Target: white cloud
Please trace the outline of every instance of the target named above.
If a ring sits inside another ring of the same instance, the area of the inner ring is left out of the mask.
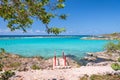
[[[73,31],[66,31],[67,34],[73,33]]]
[[[34,32],[39,33],[40,33],[40,30],[37,30]]]
[[[0,34],[2,32],[1,28],[0,30]]]
[[[23,33],[23,31],[21,30],[16,30],[13,32]]]
[[[5,29],[4,32],[10,32],[10,30],[9,29]]]
[[[11,31],[8,29],[0,29],[0,33],[7,33]]]
[[[7,29],[1,29],[0,27],[0,34],[46,34],[45,30],[36,30],[30,29],[26,31],[28,32],[24,33],[21,29],[20,31],[19,29],[11,32],[10,29],[6,28]]]
[[[27,29],[27,33],[34,33],[32,29],[28,30]]]
[[[47,33],[45,31],[41,31],[41,33]]]
[[[45,31],[36,30],[35,33],[45,33]]]
[[[22,30],[18,30],[12,31],[9,29],[0,29],[0,33],[13,33],[17,32],[18,33],[22,33],[23,31]]]

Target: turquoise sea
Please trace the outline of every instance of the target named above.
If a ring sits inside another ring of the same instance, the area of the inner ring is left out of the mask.
[[[72,36],[38,36],[40,35],[32,36],[12,36],[6,35],[8,36],[0,36],[0,48],[4,48],[7,52],[14,54],[17,54],[28,57],[35,56],[42,56],[46,58],[53,57],[53,56],[55,52],[57,56],[61,56],[63,51],[67,55],[74,55],[80,58],[85,56],[88,52],[96,52],[103,51],[104,49],[105,44],[109,42],[108,40],[83,40],[80,38],[85,37],[89,37],[84,35],[77,36],[79,35],[75,36],[76,35]]]

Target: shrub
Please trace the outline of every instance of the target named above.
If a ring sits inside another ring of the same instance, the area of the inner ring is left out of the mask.
[[[13,62],[15,63],[11,63],[10,66],[11,67],[18,67],[22,64],[18,62]]]
[[[120,76],[118,75],[91,75],[90,80],[120,80]]]
[[[0,64],[0,71],[2,71],[3,65],[4,64]]]
[[[116,36],[120,33],[115,32],[110,35],[112,36]]]
[[[89,76],[85,74],[82,78],[79,79],[81,80],[88,80]]]
[[[120,50],[120,41],[116,44],[113,42],[109,42],[109,43],[105,45],[105,49],[109,52],[114,52],[118,50]]]
[[[89,79],[85,77],[81,77],[83,78],[80,78],[80,80],[87,80]]]
[[[14,75],[15,75],[15,73],[11,71],[6,71],[3,73],[1,73],[1,79],[0,80],[7,80]]]
[[[114,63],[111,65],[112,69],[116,70],[120,70],[120,65],[118,63]]]
[[[36,65],[32,65],[31,69],[36,70],[36,69],[40,69],[40,67]]]
[[[81,78],[79,79],[82,80],[120,80],[120,74],[114,75],[107,74],[105,75],[96,75],[94,74],[89,77],[84,76]]]
[[[117,47],[113,42],[109,42],[105,47],[105,48],[108,52],[112,52],[117,50]]]
[[[0,51],[2,54],[6,53],[5,49],[4,48],[0,48]]]
[[[120,62],[120,56],[118,59],[118,62]]]
[[[117,45],[118,50],[120,50],[120,40]]]

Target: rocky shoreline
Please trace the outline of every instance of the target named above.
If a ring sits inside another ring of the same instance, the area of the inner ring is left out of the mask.
[[[6,53],[4,54],[0,54],[0,63],[3,64],[3,68],[2,68],[4,71],[11,70],[24,71],[33,70],[35,66],[36,70],[37,68],[40,69],[53,69],[53,58],[47,59],[42,58],[44,57],[32,57],[28,58],[26,57],[22,57],[18,55],[14,54],[10,54]],[[67,58],[67,60],[70,66],[73,67],[78,67],[79,65],[80,64],[76,64],[78,63],[70,58]]]
[[[115,40],[117,38],[105,37],[84,37],[80,39],[87,40]]]
[[[86,66],[93,66],[91,65],[96,66],[107,65],[111,65],[112,63],[116,63],[116,62],[120,64],[120,62],[118,62],[118,58],[120,58],[120,52],[119,51],[115,53],[111,53],[113,54],[106,52],[108,51],[103,51],[103,52],[89,53],[87,53],[87,57],[86,55],[82,60],[86,61]]]
[[[112,34],[107,34],[95,35],[88,37],[84,37],[80,39],[87,40],[120,40],[120,33],[110,33]]]
[[[51,73],[56,74],[54,73],[58,74],[58,75],[60,74],[56,73],[54,69],[53,68],[53,58],[47,59],[42,58],[44,57],[33,57],[29,58],[18,56],[20,55],[10,54],[7,53],[3,54],[1,52],[0,57],[0,64],[4,64],[3,65],[1,73],[6,71],[10,70],[14,71],[16,75],[14,77],[13,76],[11,80],[27,80],[25,79],[31,76],[29,75],[33,75],[32,73],[38,74],[42,75],[42,78],[43,80],[46,75],[45,76],[44,71],[46,72],[50,72],[49,74]],[[89,69],[89,68],[94,70],[93,68],[95,67],[97,69],[101,68],[102,69],[101,67],[105,67],[106,69],[109,68],[108,70],[103,72],[103,73],[101,71],[101,74],[105,73],[113,74],[113,72],[117,74],[118,73],[120,72],[120,71],[114,71],[111,67],[110,69],[111,65],[111,64],[116,63],[116,61],[119,65],[120,63],[119,61],[118,63],[117,60],[120,56],[119,50],[117,53],[111,54],[107,53],[107,51],[103,51],[105,52],[90,53],[89,52],[85,58],[83,58],[85,62],[86,61],[87,61],[85,67],[84,69],[83,67],[83,73],[80,72],[77,74],[82,75],[88,74],[89,76],[89,72],[91,72],[91,71],[87,71],[85,74],[84,72]],[[82,70],[83,65],[81,65],[76,61],[69,57],[72,57],[70,56],[71,55],[67,56],[67,60],[69,64],[71,67],[71,69],[61,69],[56,70],[57,72],[61,72],[61,73],[65,71],[65,74],[69,74],[70,76],[69,78],[73,76],[74,74],[71,74],[66,72],[66,71],[70,72],[71,70],[71,73],[74,72],[75,74],[78,73],[74,71],[75,69],[79,71],[79,70],[82,71],[81,68]],[[18,79],[17,79],[19,75],[25,78],[20,79],[21,77]],[[100,72],[98,71],[94,72],[97,74]],[[39,76],[37,76],[35,77],[39,80]],[[76,76],[77,78],[80,76]],[[80,64],[82,61],[80,62],[79,60]],[[40,72],[40,73],[38,72],[39,70]],[[31,79],[29,80],[34,80],[32,79]],[[62,80],[67,80],[65,79],[64,79]],[[73,80],[75,80],[74,78]],[[36,71],[37,69],[37,72]],[[16,79],[13,79],[14,78]]]
[[[107,51],[103,51],[103,52],[89,53],[87,53],[87,55],[86,59],[90,59],[91,57],[91,60],[96,60],[96,58],[101,58],[113,61],[117,61],[120,56],[120,51],[118,51],[114,53],[113,52],[111,53]]]
[[[80,39],[87,40],[120,40],[120,38],[107,37],[84,37]]]

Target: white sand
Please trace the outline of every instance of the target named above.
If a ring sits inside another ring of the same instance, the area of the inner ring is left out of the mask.
[[[24,72],[16,72],[16,76],[22,76],[21,78],[23,79],[17,79],[19,78],[14,79],[16,78],[12,79],[13,80],[54,80],[52,79],[61,80],[79,80],[80,77],[86,74],[89,75],[96,74],[100,74],[111,73],[115,71],[109,66],[83,66],[79,68],[64,69],[60,69],[48,70],[36,70]]]

